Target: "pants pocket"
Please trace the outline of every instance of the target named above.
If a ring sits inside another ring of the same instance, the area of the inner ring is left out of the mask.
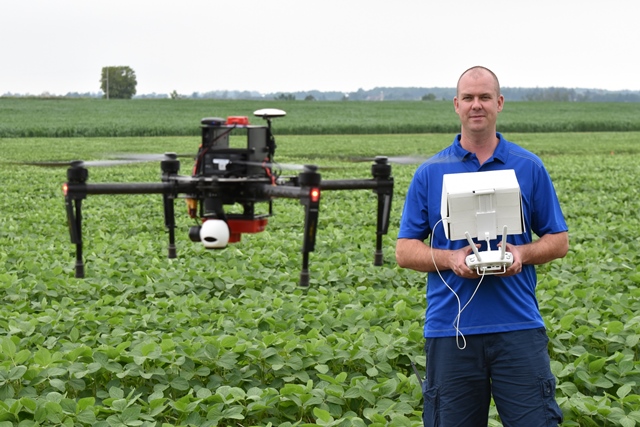
[[[543,402],[545,410],[546,420],[546,426],[554,427],[562,423],[563,419],[563,414],[555,399],[556,389],[556,381],[554,376],[549,378],[541,378],[540,384]]]

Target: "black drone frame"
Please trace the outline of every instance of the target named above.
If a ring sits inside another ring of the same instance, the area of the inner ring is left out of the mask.
[[[309,286],[309,252],[314,252],[319,212],[320,196],[323,191],[344,190],[373,190],[377,195],[377,222],[374,266],[383,265],[382,238],[388,231],[394,181],[391,175],[391,167],[386,157],[376,157],[371,167],[372,179],[322,180],[316,166],[308,165],[298,175],[285,178],[275,178],[272,174],[272,158],[275,147],[269,118],[265,117],[269,123],[268,127],[256,127],[262,141],[257,148],[251,146],[251,135],[248,149],[232,149],[223,144],[217,148],[215,135],[227,135],[234,126],[228,126],[214,120],[203,119],[203,142],[199,151],[207,150],[213,160],[194,170],[194,176],[179,175],[180,162],[176,153],[166,153],[161,161],[161,183],[88,183],[88,170],[82,161],[71,162],[64,187],[65,201],[70,237],[76,249],[75,277],[83,278],[85,274],[83,256],[82,219],[82,201],[89,195],[159,194],[163,196],[164,222],[169,235],[168,258],[177,258],[175,238],[176,227],[174,201],[178,198],[198,200],[200,208],[199,217],[204,219],[217,218],[226,221],[239,240],[240,233],[261,231],[251,230],[251,225],[272,214],[272,201],[276,198],[298,199],[305,209],[304,232],[302,247],[302,266],[299,285],[305,287]],[[238,203],[243,206],[245,212],[238,214],[226,214],[221,206]],[[254,208],[255,203],[269,203],[269,214],[256,215]],[[224,160],[224,168],[207,170],[215,162],[220,163],[220,157]],[[259,156],[264,162],[258,167],[251,156]],[[249,224],[249,230],[241,228],[243,223]],[[197,241],[196,237],[190,232],[191,240]],[[240,229],[233,230],[240,224]]]

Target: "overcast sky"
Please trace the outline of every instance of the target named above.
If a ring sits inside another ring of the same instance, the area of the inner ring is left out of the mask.
[[[103,66],[128,65],[137,73],[137,94],[168,93],[175,90],[182,94],[220,90],[252,90],[264,93],[315,90],[348,92],[381,86],[410,87],[454,87],[461,72],[472,65],[485,65],[497,73],[503,87],[562,87],[619,90],[640,90],[639,54],[640,36],[640,1],[636,0],[386,0],[224,0],[0,0],[0,93],[59,94],[100,91],[100,71]]]

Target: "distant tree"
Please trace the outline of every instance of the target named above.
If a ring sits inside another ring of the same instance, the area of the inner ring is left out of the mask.
[[[306,96],[304,100],[307,101],[314,101],[317,99],[312,95],[310,94]]]
[[[428,94],[422,96],[421,99],[424,101],[433,101],[436,99],[436,95],[432,93],[428,93]]]
[[[101,88],[104,93],[103,98],[130,99],[136,94],[137,79],[134,70],[127,66],[111,66],[109,67],[103,67],[100,80]]]
[[[184,98],[175,90],[173,90],[170,94],[170,98],[173,99],[177,99]]]
[[[528,92],[525,96],[524,99],[528,101],[555,101],[564,102],[575,101],[579,100],[574,89],[560,88],[553,87],[549,88],[537,88]]]
[[[293,101],[296,99],[294,94],[288,93],[290,94],[281,93],[273,98],[276,100],[287,101]]]

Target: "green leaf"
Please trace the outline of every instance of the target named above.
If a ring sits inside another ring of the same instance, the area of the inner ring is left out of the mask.
[[[13,359],[15,357],[16,353],[16,346],[10,337],[2,337],[1,346],[2,350],[2,354],[6,357]]]
[[[319,364],[314,366],[314,369],[318,371],[318,372],[322,374],[327,374],[325,373],[329,372],[329,367],[325,364]]]
[[[21,379],[27,371],[27,367],[25,366],[14,366],[10,371],[8,377],[9,380],[14,381]]]
[[[181,377],[176,377],[171,380],[170,385],[173,389],[177,390],[184,391],[188,390],[190,388],[189,384],[187,380]]]
[[[600,372],[606,363],[607,362],[606,358],[599,358],[589,363],[589,371],[593,373]]]
[[[315,417],[324,423],[328,423],[333,421],[333,418],[329,412],[319,408],[317,407],[313,409],[313,413]]]
[[[615,320],[617,321],[612,321],[607,324],[605,328],[606,329],[608,334],[617,334],[623,331],[624,329],[624,325],[622,322]]]
[[[96,417],[94,412],[90,409],[84,409],[79,412],[77,416],[77,420],[82,423],[94,426],[96,423]]]
[[[120,418],[127,426],[135,425],[131,422],[138,421],[141,413],[141,408],[137,405],[128,407],[122,411]]]
[[[570,329],[572,324],[573,324],[575,317],[574,315],[564,315],[560,320],[560,327],[565,330],[566,330]]]
[[[44,348],[40,348],[35,354],[34,357],[34,362],[41,366],[45,367],[49,366],[52,362],[52,358],[51,354],[48,350]]]

